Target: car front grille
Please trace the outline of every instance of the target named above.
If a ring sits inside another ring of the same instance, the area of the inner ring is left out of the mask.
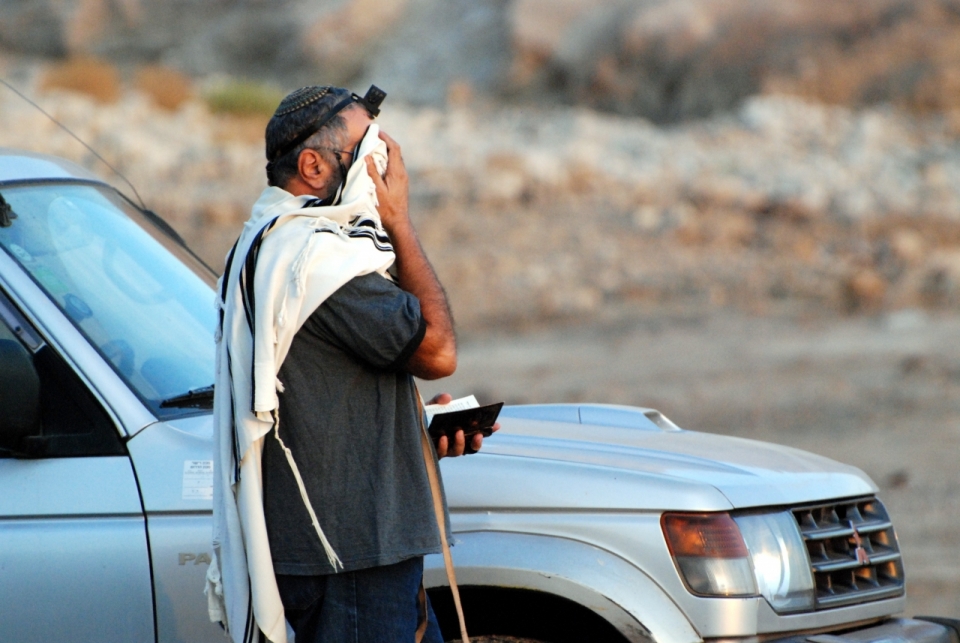
[[[816,609],[821,610],[898,596],[904,594],[904,576],[900,552],[893,527],[882,503],[874,497],[794,508],[793,512],[807,548],[815,581],[816,593]]]

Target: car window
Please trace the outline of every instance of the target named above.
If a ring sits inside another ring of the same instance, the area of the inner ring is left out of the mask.
[[[116,427],[100,403],[69,365],[48,343],[44,342],[4,294],[0,291],[0,341],[18,343],[30,358],[39,382],[39,430],[18,443],[9,443],[5,440],[0,452],[0,458],[14,455],[32,457],[62,457],[123,455],[126,451]],[[9,358],[9,354],[5,352],[1,359]],[[17,333],[10,327],[11,322],[17,329]],[[0,368],[6,368],[1,360]]]
[[[84,184],[48,183],[1,188],[0,194],[12,208],[11,226],[0,229],[0,246],[21,265],[159,418],[193,412],[197,409],[163,408],[161,401],[213,384],[215,311],[213,307],[214,276],[151,221],[109,188]]]
[[[19,341],[13,331],[4,323],[0,319],[0,340]]]

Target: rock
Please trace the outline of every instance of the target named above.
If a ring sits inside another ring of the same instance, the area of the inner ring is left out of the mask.
[[[472,103],[475,98],[475,92],[473,87],[469,80],[460,79],[452,81],[447,87],[446,96],[447,104],[454,107],[467,107]]]
[[[57,90],[65,90],[85,94],[103,103],[112,103],[117,101],[121,95],[120,75],[117,68],[109,63],[92,57],[80,57],[49,67],[39,85],[42,91]]]
[[[888,489],[902,489],[908,486],[910,479],[909,472],[905,469],[899,469],[887,475],[884,481],[884,486]]]
[[[588,2],[581,0],[515,0],[510,8],[508,16],[513,46],[513,64],[511,70],[511,82],[518,87],[526,87],[533,83],[538,75],[549,74],[554,65],[562,73],[577,73],[579,64],[596,56],[600,49],[599,43],[615,35],[615,18],[626,3],[622,0],[604,0]],[[589,80],[581,77],[580,82]]]
[[[885,327],[892,332],[907,332],[916,331],[922,329],[929,324],[929,317],[924,311],[914,308],[904,308],[906,309],[897,310],[888,314],[885,319]],[[918,360],[917,356],[911,356],[903,359],[901,371],[905,373],[913,372],[919,369],[922,365]]]
[[[950,8],[935,0],[908,2],[901,0],[862,0],[840,3],[824,0],[773,3],[760,0],[673,0],[669,2],[601,2],[598,11],[586,11],[598,3],[585,0],[548,3],[544,0],[520,0],[509,14],[514,42],[514,89],[532,96],[551,95],[568,102],[575,102],[626,114],[640,114],[661,122],[672,122],[730,109],[747,97],[764,89],[797,93],[851,106],[891,100],[914,109],[942,110],[960,106],[960,77],[955,78],[955,42],[960,30]]]
[[[201,215],[203,223],[208,226],[235,226],[239,223],[242,223],[246,216],[246,210],[228,202],[214,201],[205,204],[201,206]]]
[[[375,44],[399,20],[407,6],[409,0],[347,0],[337,5],[321,4],[316,14],[302,28],[294,30],[298,35],[298,48],[305,56],[308,64],[322,71],[331,81],[353,77],[364,71],[367,56],[376,49]]]
[[[921,294],[925,304],[935,306],[952,305],[960,301],[960,249],[953,248],[941,250],[931,254],[923,267],[924,279],[921,288]]]
[[[150,65],[142,68],[137,71],[135,84],[138,90],[148,95],[158,106],[170,110],[175,110],[185,103],[190,97],[192,93],[192,84],[190,79],[185,75],[173,69],[158,65]]]
[[[856,272],[848,278],[844,285],[844,294],[848,309],[852,311],[868,311],[878,309],[882,304],[887,288],[887,284],[883,277],[873,270],[867,267]]]
[[[756,239],[757,227],[754,217],[742,212],[732,211],[717,211],[711,217],[712,236],[715,243],[732,248],[739,248],[748,246]]]
[[[915,265],[921,263],[926,255],[926,243],[921,233],[909,228],[901,228],[894,231],[890,237],[890,247],[897,258],[909,265]]]
[[[656,206],[647,204],[639,207],[632,213],[632,220],[635,226],[643,232],[652,233],[659,231],[662,227],[664,218],[662,209]]]

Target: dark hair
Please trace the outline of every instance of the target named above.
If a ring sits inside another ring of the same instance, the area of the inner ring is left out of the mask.
[[[268,185],[283,187],[298,174],[298,161],[300,153],[305,149],[316,149],[330,164],[335,164],[336,160],[332,153],[323,148],[337,148],[342,147],[346,124],[340,113],[336,115],[319,130],[300,144],[278,157],[273,158],[287,145],[309,130],[336,106],[352,94],[346,89],[331,87],[306,87],[297,90],[285,97],[268,123],[265,134]]]

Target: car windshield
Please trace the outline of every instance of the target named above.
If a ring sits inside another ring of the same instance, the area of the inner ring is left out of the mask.
[[[198,389],[208,390],[214,379],[214,335],[216,316],[213,305],[215,276],[159,227],[110,188],[84,184],[49,183],[0,188],[0,196],[10,205],[13,216],[8,227],[0,227],[0,245],[20,264],[159,418],[190,413],[207,404],[186,404],[168,401]]]

